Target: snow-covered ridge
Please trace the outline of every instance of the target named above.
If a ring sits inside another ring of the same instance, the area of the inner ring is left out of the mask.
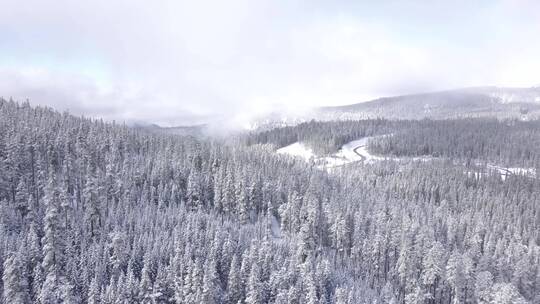
[[[248,126],[248,130],[266,130],[274,128],[297,125],[314,119],[320,121],[373,119],[378,118],[396,119],[451,118],[483,117],[514,118],[526,120],[540,118],[540,87],[520,88],[490,87],[473,87],[437,92],[431,92],[397,96],[383,97],[348,105],[320,107],[298,113],[294,112],[274,113],[266,116],[262,115],[253,119]]]
[[[540,103],[540,88],[536,87],[530,88],[524,88],[520,89],[516,88],[486,88],[484,89],[488,95],[496,99],[500,102],[504,104],[513,103],[531,103],[536,104]]]

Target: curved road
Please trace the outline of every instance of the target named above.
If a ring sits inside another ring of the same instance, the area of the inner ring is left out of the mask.
[[[358,149],[360,149],[366,146],[368,146],[364,143],[361,144],[353,148],[352,150],[360,159],[355,160],[345,163],[339,165],[329,166],[324,166],[325,169],[330,169],[337,168],[349,165],[355,164],[359,162],[363,162],[367,160],[367,159],[365,156],[358,152]]]
[[[366,159],[367,158],[356,151],[361,148],[367,146],[364,144],[359,146],[358,146],[353,149],[353,152],[358,155],[361,159],[357,161],[365,161]],[[356,160],[355,162],[357,162]]]

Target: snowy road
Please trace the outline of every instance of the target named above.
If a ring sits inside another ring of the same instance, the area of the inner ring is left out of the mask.
[[[342,146],[338,152],[328,156],[316,156],[311,149],[301,142],[297,142],[277,150],[277,154],[285,154],[303,159],[306,161],[314,161],[320,169],[330,169],[339,167],[353,163],[360,162],[367,163],[375,161],[379,161],[387,159],[387,158],[374,155],[367,150],[368,141],[374,137],[367,137],[352,141]]]

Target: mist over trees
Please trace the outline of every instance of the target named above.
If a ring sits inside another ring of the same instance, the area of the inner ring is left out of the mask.
[[[464,173],[463,168],[441,159],[429,163],[411,162],[403,166],[389,160],[368,165],[356,164],[328,173],[302,161],[275,154],[271,144],[282,145],[305,139],[323,152],[359,137],[392,133],[402,123],[381,120],[322,123],[312,122],[291,128],[248,135],[241,142],[202,140],[192,137],[148,132],[98,120],[77,117],[45,108],[0,99],[0,266],[2,303],[390,303],[540,303],[540,180],[517,175],[503,179],[495,173],[478,178]],[[538,141],[537,123],[516,123],[507,129],[502,122],[472,121],[450,122],[406,121],[403,136],[371,144],[382,153],[413,155],[429,152],[451,157],[495,158],[528,164],[538,161],[533,145]],[[441,143],[434,143],[427,152],[418,152],[416,143],[430,141],[438,132]],[[442,143],[458,135],[469,139],[451,150]],[[522,152],[503,149],[522,142]],[[480,133],[458,128],[463,124]],[[523,143],[526,135],[534,138]]]

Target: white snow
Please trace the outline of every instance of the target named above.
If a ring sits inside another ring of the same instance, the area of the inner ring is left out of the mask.
[[[306,161],[310,161],[311,159],[315,158],[315,155],[311,149],[307,147],[302,143],[298,142],[297,142],[290,145],[284,147],[277,150],[277,153],[281,154],[285,154],[296,157],[300,157]]]
[[[393,158],[384,157],[371,154],[368,150],[367,147],[369,140],[376,137],[366,137],[361,139],[353,141],[345,145],[344,147],[347,146],[354,147],[353,149],[353,153],[359,156],[361,161],[362,160],[366,163],[371,163],[377,161],[381,161],[387,159],[391,159]]]
[[[496,165],[491,164],[487,164],[486,167],[489,170],[497,172],[501,175],[502,179],[505,180],[507,175],[522,175],[530,177],[536,177],[536,170],[533,168],[508,167],[504,167]]]
[[[282,236],[282,234],[280,226],[278,219],[274,216],[272,214],[270,221],[270,227],[272,235],[275,238],[281,238]]]
[[[355,162],[362,161],[365,163],[370,163],[374,161],[379,161],[387,159],[387,158],[371,154],[367,149],[367,143],[372,137],[367,137],[352,141],[344,145],[334,154],[327,156],[318,156],[314,154],[314,152],[303,143],[297,142],[277,150],[277,153],[282,154],[286,154],[295,157],[303,158],[305,161],[309,161],[313,160],[320,169],[328,169],[338,167]]]
[[[533,168],[525,168],[511,167],[507,168],[490,164],[486,165],[486,172],[468,171],[464,172],[470,177],[478,178],[482,178],[487,175],[487,172],[494,172],[499,175],[503,181],[507,179],[505,178],[510,175],[520,175],[525,176],[531,178],[536,178],[536,170]]]
[[[337,152],[332,155],[322,158],[324,159],[325,167],[329,168],[341,166],[346,164],[362,160],[363,159],[361,155],[357,154],[354,150],[358,147],[367,143],[367,139],[361,139],[359,140],[352,141],[342,146]]]

